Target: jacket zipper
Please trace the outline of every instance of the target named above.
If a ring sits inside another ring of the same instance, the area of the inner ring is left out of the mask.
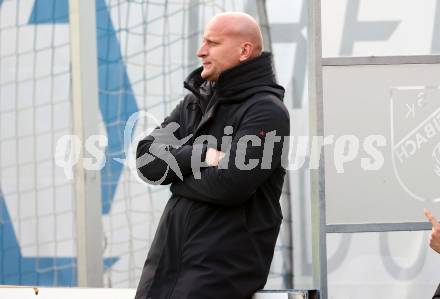
[[[196,137],[203,126],[213,117],[215,109],[217,108],[218,104],[218,98],[217,101],[206,113],[203,113],[202,119],[193,133],[193,136]],[[216,96],[216,92],[213,94],[210,101],[212,101]]]
[[[194,140],[197,136],[197,135],[203,126],[213,117],[213,113],[218,104],[218,102],[217,102],[205,113],[202,108],[200,104],[201,103],[196,103],[201,111],[202,113],[202,118],[196,129],[194,130],[192,139],[193,138]],[[184,82],[184,87],[190,91],[197,97],[199,101],[203,100],[197,90],[193,89],[187,82]],[[214,93],[211,98],[211,102],[213,100],[216,95],[216,91],[214,91]]]

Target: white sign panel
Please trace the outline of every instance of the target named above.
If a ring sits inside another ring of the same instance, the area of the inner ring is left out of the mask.
[[[324,124],[325,136],[333,142],[325,146],[325,171],[327,214],[327,224],[386,222],[426,221],[423,214],[423,207],[431,209],[435,215],[440,215],[439,199],[440,171],[439,161],[440,135],[440,65],[430,64],[409,64],[405,65],[373,65],[333,67],[324,67],[323,77]]]

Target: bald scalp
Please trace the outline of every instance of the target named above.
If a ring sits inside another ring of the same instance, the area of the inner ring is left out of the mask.
[[[223,34],[233,38],[236,38],[238,42],[243,43],[251,43],[253,47],[251,58],[261,55],[262,50],[263,46],[263,41],[261,32],[260,28],[258,24],[254,18],[248,14],[240,12],[227,12],[218,14],[210,21],[208,25],[221,31]]]

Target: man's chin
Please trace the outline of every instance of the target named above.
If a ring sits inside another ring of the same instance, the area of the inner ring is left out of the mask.
[[[202,71],[201,76],[204,80],[212,81],[212,79],[213,75],[208,72],[206,72]]]

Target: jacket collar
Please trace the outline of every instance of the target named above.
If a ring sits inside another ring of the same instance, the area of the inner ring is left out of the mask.
[[[236,101],[242,100],[257,92],[264,91],[274,93],[281,100],[284,94],[284,89],[276,83],[272,62],[272,54],[264,51],[261,55],[255,58],[241,63],[223,72],[219,77],[218,81],[214,84],[203,79],[201,73],[204,67],[199,67],[190,74],[184,82],[184,86],[200,98],[204,98],[204,95],[209,94],[214,90],[213,85],[215,85],[215,90],[218,97],[223,101],[228,101],[232,100]]]

